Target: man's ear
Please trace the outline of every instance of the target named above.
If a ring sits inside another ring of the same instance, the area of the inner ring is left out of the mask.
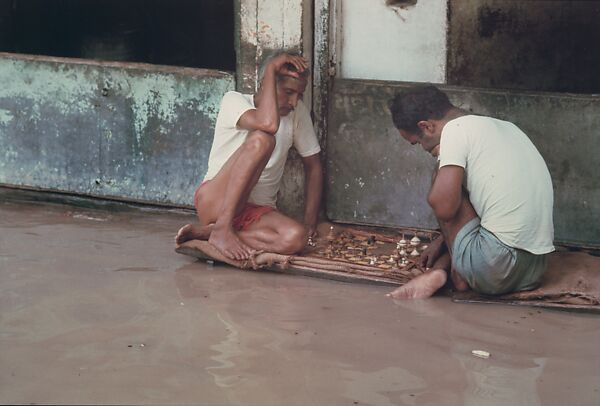
[[[417,123],[417,125],[422,133],[426,133],[425,132],[429,133],[433,132],[434,127],[433,123],[427,120],[422,120]]]

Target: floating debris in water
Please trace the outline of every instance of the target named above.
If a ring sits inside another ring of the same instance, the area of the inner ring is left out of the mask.
[[[486,359],[490,358],[491,354],[489,352],[481,350],[473,350],[471,351],[472,355],[473,355],[480,358]]]
[[[103,218],[93,217],[81,214],[75,214],[71,217],[78,219],[81,219],[93,221],[103,222],[109,220],[105,218]]]

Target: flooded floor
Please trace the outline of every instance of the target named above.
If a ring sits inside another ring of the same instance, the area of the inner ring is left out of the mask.
[[[109,404],[296,405],[600,405],[600,316],[497,305],[454,304],[445,296],[417,302],[395,302],[384,296],[390,288],[260,272],[239,271],[225,266],[214,266],[174,253],[172,239],[179,226],[194,219],[191,214],[110,207],[96,209],[42,202],[19,202],[0,198],[0,403]],[[491,352],[489,360],[472,356],[472,349]]]

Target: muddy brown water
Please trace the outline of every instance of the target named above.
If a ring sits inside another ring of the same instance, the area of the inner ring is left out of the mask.
[[[390,288],[260,272],[241,271],[218,265],[213,266],[173,253],[172,237],[179,226],[194,219],[191,214],[149,210],[98,210],[39,202],[0,201],[0,403],[273,405],[600,405],[600,316],[497,305],[454,304],[446,296],[412,302],[395,302],[384,296]],[[488,360],[473,356],[472,349],[490,352]]]

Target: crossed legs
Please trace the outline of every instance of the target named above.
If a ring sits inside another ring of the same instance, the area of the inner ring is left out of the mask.
[[[285,254],[290,254],[301,250],[306,242],[307,232],[301,224],[276,211],[265,214],[257,221],[242,231],[236,232],[232,226],[233,219],[244,209],[251,191],[255,186],[275,147],[275,138],[271,135],[257,130],[249,133],[243,145],[232,155],[214,178],[200,189],[197,193],[199,226],[189,224],[181,228],[176,237],[176,243],[180,244],[191,239],[206,239],[227,257],[238,260],[247,259],[253,250],[265,250]]]
[[[436,259],[431,268],[421,275],[416,277],[406,284],[398,288],[389,294],[392,298],[399,299],[419,299],[431,297],[436,292],[446,283],[449,274],[454,286],[456,290],[463,291],[468,290],[469,287],[459,274],[452,268],[451,261],[450,247],[453,247],[454,242],[457,235],[464,225],[477,216],[477,215],[466,193],[463,192],[461,203],[455,217],[448,221],[438,220],[444,240],[445,247],[440,247],[442,254]]]

